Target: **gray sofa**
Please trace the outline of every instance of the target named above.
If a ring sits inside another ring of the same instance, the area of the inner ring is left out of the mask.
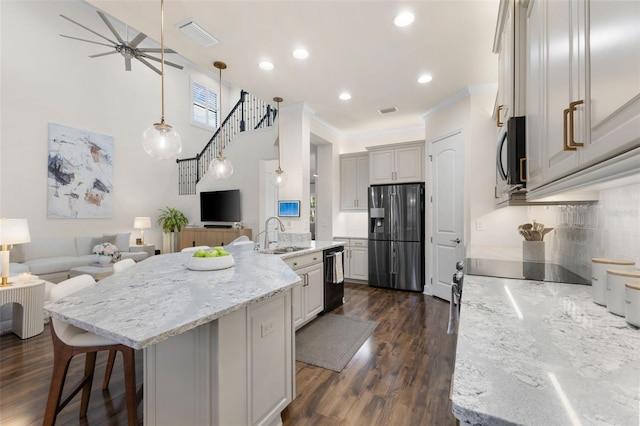
[[[122,259],[131,258],[137,262],[143,260],[149,255],[145,252],[129,252],[130,240],[130,233],[119,233],[97,237],[63,237],[33,240],[29,243],[14,246],[10,253],[10,262],[18,263],[22,266],[10,267],[11,275],[16,275],[18,271],[24,271],[24,266],[28,267],[28,271],[42,279],[50,282],[57,283],[67,279],[72,268],[88,265],[96,260],[96,255],[91,253],[94,246],[103,242],[109,242],[117,246]]]

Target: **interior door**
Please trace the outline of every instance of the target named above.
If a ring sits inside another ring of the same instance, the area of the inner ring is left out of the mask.
[[[450,299],[451,285],[456,262],[464,259],[464,246],[463,242],[464,232],[464,143],[462,131],[433,142],[431,149],[432,155],[431,180],[432,184],[431,227],[431,233],[433,240],[431,244],[430,274],[431,292],[435,296],[446,300]]]

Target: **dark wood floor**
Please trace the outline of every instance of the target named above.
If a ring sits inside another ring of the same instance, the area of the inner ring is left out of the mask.
[[[345,287],[346,303],[332,313],[378,321],[378,327],[341,373],[297,362],[297,397],[283,413],[283,423],[289,425],[454,425],[449,396],[456,338],[446,334],[448,304],[438,299],[420,294],[377,289],[348,283]],[[51,376],[52,356],[50,331],[47,325],[43,334],[23,341],[12,334],[0,336],[0,425],[5,426],[21,426],[41,424]],[[102,392],[100,388],[106,357],[105,353],[98,355],[93,389],[87,418],[79,421],[79,396],[58,415],[58,425],[127,425],[121,357],[116,361],[109,392]],[[72,362],[68,379],[75,383],[82,375],[83,356]],[[141,356],[137,361],[138,384],[142,378]]]

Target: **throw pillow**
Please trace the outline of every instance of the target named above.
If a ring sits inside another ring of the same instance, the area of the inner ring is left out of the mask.
[[[116,245],[116,248],[117,246],[119,251],[120,251],[120,247],[116,244],[116,241],[114,236],[105,236],[101,237],[96,237],[92,238],[90,248],[91,246],[91,251],[97,245],[105,243],[110,243]]]
[[[130,239],[130,232],[128,233],[106,234],[102,234],[106,237],[111,237],[115,239],[115,244],[120,252],[125,252],[129,251]]]

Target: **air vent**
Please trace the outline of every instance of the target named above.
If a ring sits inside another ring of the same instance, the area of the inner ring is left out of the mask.
[[[381,114],[385,114],[392,113],[398,111],[398,108],[396,107],[392,107],[390,108],[380,109],[377,111]]]
[[[210,47],[214,45],[219,43],[219,41],[200,26],[191,18],[177,24],[177,27],[187,35],[200,44],[205,47]]]

